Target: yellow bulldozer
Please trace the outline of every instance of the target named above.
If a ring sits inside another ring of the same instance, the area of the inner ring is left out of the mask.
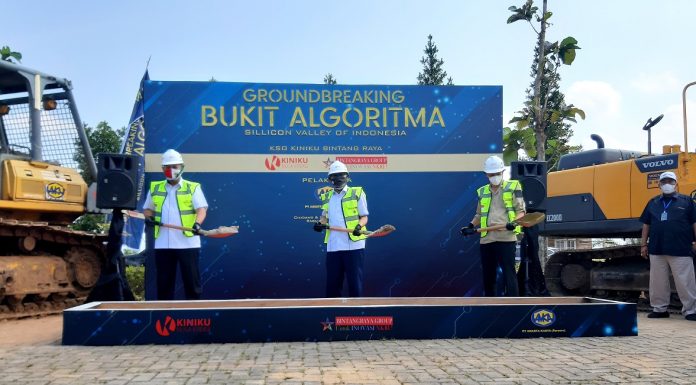
[[[81,153],[88,172],[96,179],[97,170],[82,122],[78,113],[69,80],[44,73],[10,62],[0,60],[0,319],[53,313],[77,304],[85,298],[98,279],[105,260],[105,236],[72,230],[68,227],[74,220],[88,211],[97,211],[95,204],[94,185],[89,189],[80,172],[76,154]]]
[[[547,193],[545,199],[546,219],[540,230],[541,235],[569,238],[616,238],[639,239],[642,225],[638,220],[648,200],[659,194],[658,177],[664,171],[674,171],[678,178],[678,192],[696,198],[696,153],[688,152],[686,109],[686,89],[695,82],[687,85],[683,92],[684,124],[684,147],[677,145],[664,145],[659,154],[653,154],[650,142],[650,128],[661,119],[649,120],[643,128],[648,131],[648,152],[606,149],[600,137],[593,135],[598,148],[566,155],[561,158],[556,171],[547,173]],[[649,262],[640,257],[640,247],[637,241],[630,241],[625,244],[606,248],[583,250],[579,249],[558,251],[551,256],[545,266],[546,284],[552,295],[587,295],[633,301],[637,301],[642,292],[647,293],[649,284]]]

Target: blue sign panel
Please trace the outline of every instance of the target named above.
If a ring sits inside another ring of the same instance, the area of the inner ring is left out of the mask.
[[[203,299],[241,298],[324,297],[325,277],[325,237],[311,229],[321,212],[318,194],[327,186],[328,165],[336,159],[345,163],[350,171],[350,186],[363,186],[370,211],[368,230],[388,223],[398,229],[387,237],[367,240],[365,263],[365,295],[370,296],[469,296],[481,294],[478,238],[462,239],[457,230],[470,221],[476,206],[475,189],[487,182],[481,170],[485,157],[502,152],[502,87],[332,85],[149,81],[145,83],[146,168],[148,181],[163,179],[160,166],[161,154],[171,147],[182,153],[186,164],[183,178],[201,183],[210,207],[203,228],[239,225],[239,235],[223,239],[203,238],[201,257]],[[148,279],[147,298],[155,299],[153,279]],[[153,278],[153,263],[148,264],[148,277]],[[181,297],[184,289],[177,286],[177,296]]]

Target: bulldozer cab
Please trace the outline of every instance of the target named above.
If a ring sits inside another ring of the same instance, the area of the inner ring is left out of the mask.
[[[84,213],[88,194],[87,186],[80,173],[81,168],[96,180],[96,167],[86,135],[76,107],[69,80],[47,74],[10,62],[0,60],[0,218],[7,218],[55,223],[68,223]],[[81,159],[83,164],[78,164],[77,159]]]

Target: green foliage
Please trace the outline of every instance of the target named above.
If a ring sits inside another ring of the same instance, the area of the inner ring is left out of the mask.
[[[95,161],[98,153],[119,153],[122,140],[125,134],[125,127],[115,131],[109,126],[107,122],[102,121],[93,129],[85,124],[85,130]],[[109,224],[105,222],[106,216],[98,214],[86,214],[81,216],[72,223],[71,228],[84,231],[99,233],[105,231]],[[90,173],[85,156],[81,151],[77,151],[74,156],[74,160],[78,163],[81,175],[89,186],[94,181]],[[81,148],[80,140],[76,138],[76,147]]]
[[[127,280],[136,300],[139,301],[144,301],[145,293],[145,266],[126,266],[126,271],[125,271]]]
[[[513,14],[507,20],[507,24],[510,24],[520,20],[524,20],[530,23],[533,17],[538,11],[538,7],[533,5],[533,0],[527,0],[525,4],[524,4],[519,8],[512,6],[508,8]],[[548,19],[549,15],[546,19]]]
[[[425,56],[420,61],[423,66],[423,71],[417,75],[418,85],[443,85],[446,77],[447,79],[447,73],[443,68],[444,60],[437,57],[438,49],[433,40],[432,35],[428,35],[428,40],[424,50]],[[453,85],[453,80],[450,76],[447,81],[447,85]]]
[[[510,162],[519,160],[519,150],[524,150],[528,157],[532,158],[536,157],[535,141],[534,132],[528,126],[521,129],[513,129],[509,127],[503,127],[503,141],[505,144],[503,152],[503,159],[506,164],[510,164]]]
[[[103,121],[97,124],[96,128],[92,128],[85,124],[85,130],[95,161],[98,153],[119,153],[122,141],[125,134],[125,127],[118,130],[112,129],[107,122]],[[79,151],[74,155],[74,159],[78,164],[82,175],[88,185],[94,181],[89,172],[85,157],[83,153]],[[80,148],[79,138],[77,141],[76,146]]]
[[[12,51],[12,49],[8,46],[3,46],[0,50],[0,60],[18,63],[20,63],[22,58],[22,54],[20,52]]]
[[[329,85],[333,85],[337,84],[337,80],[336,79],[331,73],[327,73],[324,78],[323,83]]]
[[[507,8],[513,13],[508,19],[508,24],[521,20],[528,21],[537,35],[534,60],[531,71],[532,83],[526,91],[527,97],[523,107],[508,123],[515,125],[507,136],[511,142],[505,142],[504,152],[509,158],[516,157],[518,149],[523,149],[528,155],[550,162],[549,170],[553,169],[561,155],[581,150],[581,146],[570,146],[568,142],[573,134],[570,123],[577,123],[576,117],[585,118],[585,112],[574,105],[566,103],[564,94],[560,92],[560,76],[558,71],[562,64],[570,65],[576,57],[576,50],[580,49],[575,38],[567,37],[560,42],[546,42],[546,28],[551,25],[548,21],[553,14],[546,9],[547,0],[543,0],[543,10],[539,13],[539,8],[534,5],[533,0],[528,0],[519,8],[514,6]],[[529,151],[532,146],[535,151]],[[516,129],[522,132],[515,133]],[[535,25],[539,26],[538,31]],[[534,135],[530,135],[530,130]]]
[[[105,223],[105,215],[101,214],[84,214],[75,220],[70,226],[73,230],[77,230],[95,233],[101,233],[105,231],[108,227],[108,223]]]

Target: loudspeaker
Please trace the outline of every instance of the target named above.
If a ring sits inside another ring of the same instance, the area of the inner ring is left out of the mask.
[[[137,205],[136,197],[137,193],[137,181],[139,161],[137,156],[120,154],[99,153],[97,163],[97,207],[103,209],[117,208],[135,210]]]
[[[546,207],[547,163],[542,161],[515,161],[511,163],[511,179],[519,180],[522,186],[527,212],[546,212]]]

